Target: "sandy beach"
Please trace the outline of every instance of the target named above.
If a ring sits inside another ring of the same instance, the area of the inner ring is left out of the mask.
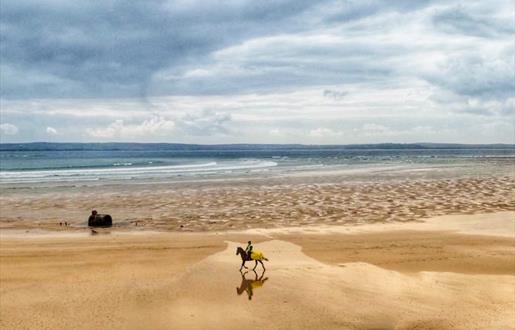
[[[501,212],[483,215],[449,216],[428,219],[422,223],[387,224],[372,226],[336,226],[330,227],[267,229],[213,233],[113,232],[94,235],[50,233],[28,238],[22,233],[4,230],[0,243],[1,327],[5,329],[63,329],[67,328],[154,329],[235,329],[240,327],[279,329],[317,328],[334,329],[514,329],[515,287],[515,249],[513,237],[515,212]],[[258,266],[256,274],[250,269],[241,275],[238,270],[240,262],[235,253],[236,246],[243,245],[247,239],[253,239],[256,249],[264,252],[269,260],[266,273]],[[481,225],[486,221],[492,224],[492,231],[483,232]]]
[[[234,179],[90,186],[67,186],[3,189],[0,201],[0,327],[6,329],[233,329],[241,328],[282,329],[515,329],[515,184],[508,161],[492,175],[459,174],[451,168],[425,170],[413,168],[409,171],[399,168],[363,173],[319,172],[279,176],[242,177]],[[269,259],[266,270],[249,268],[240,273],[241,258],[235,255],[237,246],[244,246],[249,239]],[[87,225],[87,217],[91,209],[111,213],[115,226],[91,232]]]

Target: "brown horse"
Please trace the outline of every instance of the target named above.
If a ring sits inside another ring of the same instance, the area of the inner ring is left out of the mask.
[[[268,278],[268,277],[263,279],[263,278],[265,271],[264,269],[263,272],[259,278],[258,275],[256,271],[254,271],[255,275],[255,279],[247,279],[245,275],[247,274],[247,272],[243,273],[244,272],[241,273],[242,279],[242,281],[239,288],[236,288],[237,294],[240,295],[244,292],[246,292],[248,296],[248,299],[251,300],[253,295],[253,289],[261,287],[265,282]]]
[[[243,248],[239,247],[238,247],[236,251],[236,255],[240,255],[242,260],[242,263],[240,269],[244,268],[249,269],[245,266],[245,262],[248,261],[255,260],[255,265],[253,269],[254,270],[255,270],[259,262],[262,266],[264,270],[266,269],[262,261],[263,260],[269,261],[268,260],[268,259],[264,257],[261,253],[257,252],[256,254],[261,258],[257,259],[252,259],[251,256],[247,255],[247,254]]]

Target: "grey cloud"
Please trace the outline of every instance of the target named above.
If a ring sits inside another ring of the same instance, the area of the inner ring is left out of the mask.
[[[246,42],[213,54],[213,62],[199,68],[211,74],[189,77],[183,75],[194,67],[181,67],[175,72],[176,78],[155,81],[152,86],[156,94],[163,94],[171,85],[174,91],[180,94],[216,94],[262,92],[297,89],[302,87],[332,84],[348,84],[355,83],[384,84],[392,78],[396,68],[388,64],[391,59],[403,53],[404,47],[398,44],[384,44],[379,47],[364,42],[352,41],[319,41],[316,36],[304,35],[282,35],[277,37],[263,38]]]
[[[505,121],[506,116],[513,116],[514,65],[513,32],[513,13],[505,13],[507,0],[487,3],[450,1],[308,0],[218,1],[213,0],[177,1],[156,0],[123,2],[119,1],[9,0],[2,2],[0,33],[0,99],[3,103],[1,120],[20,127],[16,139],[39,140],[47,138],[46,127],[56,128],[62,140],[85,140],[89,129],[112,126],[113,135],[130,134],[135,128],[150,141],[156,133],[156,139],[190,136],[190,142],[240,141],[248,137],[259,139],[273,128],[274,132],[297,131],[299,135],[291,138],[302,139],[307,131],[319,136],[363,127],[363,122],[342,123],[354,117],[378,119],[377,124],[397,131],[422,136],[425,132],[396,127],[395,122],[422,127],[433,113],[443,115],[431,127],[444,127],[448,116],[474,117],[475,123],[482,121]],[[236,100],[244,94],[259,101]],[[498,134],[500,140],[506,140],[506,130]],[[452,122],[454,128],[461,126],[461,119]],[[173,100],[155,102],[161,96]],[[421,122],[409,122],[411,114]],[[380,118],[391,117],[395,118],[392,123]],[[201,98],[211,98],[206,104]]]
[[[514,30],[513,22],[508,20],[503,21],[495,18],[487,14],[475,14],[467,13],[462,7],[454,7],[438,11],[432,18],[434,25],[439,29],[445,32],[484,37],[495,37],[500,35],[513,34]]]
[[[513,50],[499,54],[495,59],[489,58],[485,58],[479,55],[473,55],[451,58],[442,64],[439,71],[425,76],[428,81],[438,86],[449,90],[456,94],[461,95],[475,97],[479,96],[486,99],[490,99],[505,98],[513,96],[515,76],[513,60]]]
[[[343,99],[343,98],[349,93],[345,91],[331,90],[327,89],[323,91],[323,96],[329,98],[337,100]]]
[[[225,93],[239,86],[244,90],[264,88],[267,79],[277,80],[277,84],[289,86],[312,78],[314,84],[335,82],[340,79],[331,76],[335,66],[329,66],[330,59],[320,58],[320,68],[313,63],[303,64],[300,58],[284,58],[290,65],[268,59],[252,61],[248,66],[257,70],[271,68],[279,69],[273,74],[264,73],[261,79],[245,81],[241,78],[215,84],[211,81],[166,82],[161,80],[153,81],[154,75],[167,67],[179,72],[193,66],[212,63],[211,53],[252,38],[302,32],[328,27],[338,14],[357,20],[384,11],[396,10],[401,11],[413,10],[427,5],[427,1],[404,2],[360,1],[312,1],[288,0],[266,1],[196,1],[180,2],[157,0],[137,2],[109,1],[85,1],[81,2],[20,0],[2,2],[0,48],[2,63],[2,96],[12,98],[93,97],[143,97],[150,95]],[[324,51],[328,57],[340,56],[339,51],[306,47],[301,55],[318,61]],[[364,74],[352,62],[338,65],[354,68],[353,72],[344,72],[350,76]],[[373,75],[386,69],[366,67],[364,76]],[[303,65],[312,66],[311,72],[290,72]],[[362,56],[373,50],[369,48],[358,53]]]
[[[328,22],[346,22],[364,18],[374,15],[380,12],[389,12],[393,11],[400,12],[407,12],[419,9],[425,7],[432,2],[428,0],[411,1],[395,0],[391,1],[371,0],[347,0],[343,1],[334,1],[330,4],[324,4],[323,6],[331,10],[329,14],[328,12],[327,19]]]
[[[138,96],[146,94],[146,85],[154,72],[166,66],[173,66],[200,60],[209,52],[247,37],[291,29],[286,23],[291,16],[305,9],[310,5],[310,1],[235,1],[224,4],[214,1],[193,1],[185,4],[157,0],[140,2],[104,1],[66,2],[54,1],[40,2],[34,1],[2,2],[1,52],[3,71],[12,71],[28,76],[29,84],[13,83],[9,74],[2,81],[2,95],[9,97],[81,97]],[[74,87],[70,90],[67,85],[68,80]]]

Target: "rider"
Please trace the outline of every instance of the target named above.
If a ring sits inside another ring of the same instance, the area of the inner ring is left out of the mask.
[[[246,253],[248,257],[248,261],[249,260],[253,259],[251,257],[253,246],[252,247],[252,242],[250,241],[248,241],[248,244],[245,250]]]
[[[95,225],[96,221],[96,217],[98,213],[97,212],[96,210],[92,210],[92,212],[88,219],[88,226],[92,226]]]

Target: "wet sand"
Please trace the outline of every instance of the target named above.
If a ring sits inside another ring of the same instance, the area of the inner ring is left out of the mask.
[[[88,215],[92,209],[112,214],[117,230],[152,230],[185,232],[238,230],[252,228],[277,228],[303,226],[372,224],[420,221],[430,217],[453,214],[468,214],[515,211],[515,180],[513,176],[489,176],[437,179],[402,179],[402,175],[396,172],[395,179],[378,180],[372,176],[362,182],[346,181],[346,178],[331,177],[323,178],[303,178],[299,181],[293,178],[225,183],[197,183],[189,185],[172,184],[140,185],[128,185],[104,187],[44,189],[38,192],[29,191],[3,191],[0,197],[0,229],[52,230],[57,231],[81,231],[86,227]],[[67,221],[71,226],[64,228],[58,225]],[[314,179],[319,183],[308,183]]]
[[[111,232],[88,236],[80,232],[73,235],[44,234],[28,237],[23,233],[3,229],[0,243],[0,327],[7,329],[88,329],[95,328],[128,329],[232,329],[238,328],[283,329],[315,328],[334,329],[514,329],[515,291],[515,212],[431,218],[420,222],[350,226],[293,227],[200,233],[141,233]],[[263,251],[270,261],[266,263],[267,271],[249,272],[243,275],[238,271],[240,262],[234,249],[249,239],[255,241],[255,249]]]

